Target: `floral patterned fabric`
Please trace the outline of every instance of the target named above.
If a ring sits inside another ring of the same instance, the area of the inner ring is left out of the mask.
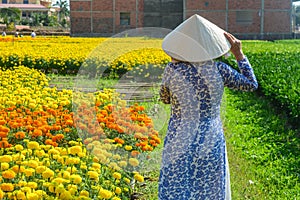
[[[258,86],[256,79],[248,59],[245,58],[237,63],[241,72],[236,71],[225,63],[212,61],[200,64],[196,63],[191,64],[186,62],[170,63],[166,66],[163,77],[160,93],[160,97],[163,102],[167,104],[171,104],[171,114],[168,126],[168,131],[165,138],[159,182],[159,199],[162,200],[207,200],[218,200],[231,199],[230,194],[229,169],[228,166],[225,141],[220,116],[220,108],[224,87],[244,91],[254,91]]]

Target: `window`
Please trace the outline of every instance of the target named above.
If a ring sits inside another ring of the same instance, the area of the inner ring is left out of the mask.
[[[239,24],[243,24],[248,25],[253,23],[253,19],[252,12],[250,11],[236,11],[236,23]]]
[[[29,3],[28,0],[23,0],[23,4],[28,4]]]
[[[130,13],[126,12],[127,13],[123,12],[125,13],[120,13],[120,25],[130,25]]]
[[[7,4],[7,0],[2,0],[2,4]]]

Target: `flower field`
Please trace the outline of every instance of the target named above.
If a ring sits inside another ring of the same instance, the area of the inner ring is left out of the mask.
[[[106,89],[92,93],[87,93],[65,89],[61,90],[49,87],[48,73],[56,73],[60,75],[74,75],[83,69],[93,72],[102,68],[114,78],[118,78],[128,71],[134,72],[145,78],[151,76],[145,69],[150,65],[157,67],[161,70],[170,59],[160,48],[161,40],[145,38],[113,38],[109,40],[105,38],[38,37],[33,39],[28,37],[21,38],[3,37],[0,41],[0,192],[0,199],[109,199],[114,200],[131,198],[135,191],[135,187],[145,180],[141,169],[144,162],[161,143],[161,139],[154,127],[153,121],[147,113],[147,109],[140,104],[130,104],[122,99],[121,95],[110,89]],[[275,42],[257,41],[244,41],[244,51],[252,64],[259,83],[259,92],[273,101],[293,119],[299,119],[300,104],[299,99],[299,60],[297,56],[300,52],[297,48],[298,41],[279,41]],[[235,66],[235,61],[231,57],[223,61]]]
[[[0,144],[1,148],[0,155],[0,199],[129,199],[133,191],[132,185],[134,181],[143,182],[143,176],[138,172],[139,166],[139,154],[145,154],[152,151],[161,142],[157,132],[153,127],[152,120],[145,113],[144,107],[137,104],[129,106],[112,90],[106,90],[92,94],[75,94],[85,96],[91,96],[92,102],[74,102],[77,108],[76,113],[72,111],[72,90],[59,91],[55,88],[48,88],[48,80],[46,76],[34,69],[30,69],[23,66],[20,66],[10,70],[0,71],[1,94],[0,101]],[[90,116],[93,111],[97,117],[95,121]]]

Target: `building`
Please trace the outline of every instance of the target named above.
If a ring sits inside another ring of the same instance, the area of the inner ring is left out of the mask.
[[[160,27],[172,29],[184,20],[194,14],[198,14],[213,22],[222,28],[234,34],[242,39],[283,39],[291,38],[293,33],[292,28],[292,0],[199,0],[70,0],[71,30],[71,36],[110,36],[128,29],[143,27]]]
[[[0,0],[1,4],[0,5],[0,9],[3,8],[17,8],[21,10],[22,19],[23,18],[30,18],[34,13],[45,14],[49,14],[49,8],[51,5],[51,0]]]

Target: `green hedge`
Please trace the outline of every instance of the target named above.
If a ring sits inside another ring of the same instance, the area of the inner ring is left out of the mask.
[[[299,47],[300,41],[294,40],[288,41],[265,42],[261,41],[246,41],[243,43],[244,47],[244,52],[248,58],[255,72],[259,85],[259,90],[270,99],[279,107],[288,111],[288,115],[296,120],[299,119],[300,113],[300,51]],[[236,66],[235,60],[231,58],[224,60],[224,61],[234,66]]]

